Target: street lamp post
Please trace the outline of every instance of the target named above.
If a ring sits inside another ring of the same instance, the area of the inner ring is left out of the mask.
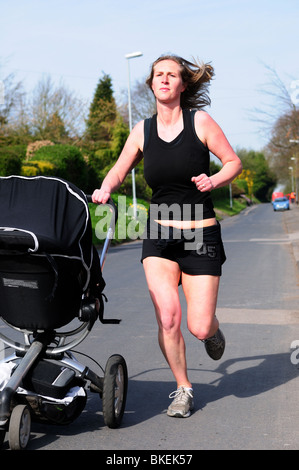
[[[125,56],[126,60],[127,59],[128,81],[128,99],[129,121],[129,127],[130,133],[132,130],[132,121],[131,100],[131,96],[130,75],[130,59],[142,56],[143,54],[140,52],[135,52],[127,54]],[[133,206],[133,211],[134,217],[136,220],[137,214],[137,205],[136,194],[135,173],[135,169],[133,168],[131,172],[132,178],[132,184]]]
[[[298,179],[297,170],[298,172],[297,163],[297,155],[293,156],[295,157],[291,157],[291,160],[295,161],[295,186],[296,200],[296,204],[298,204]],[[299,140],[291,139],[289,141],[290,143],[299,144]]]
[[[294,192],[294,170],[292,166],[290,166],[289,169],[291,172],[291,189],[292,187],[291,191]]]

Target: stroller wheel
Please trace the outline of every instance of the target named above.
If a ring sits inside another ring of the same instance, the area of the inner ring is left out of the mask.
[[[13,410],[10,418],[9,429],[9,445],[11,450],[21,450],[25,449],[28,443],[30,437],[31,423],[31,417],[29,409],[26,405],[17,405]]]
[[[103,395],[102,399],[103,405],[103,413],[105,424],[111,428],[117,428],[121,423],[125,408],[128,382],[128,378],[126,362],[122,356],[118,355],[112,355],[108,360],[106,365],[103,384]]]

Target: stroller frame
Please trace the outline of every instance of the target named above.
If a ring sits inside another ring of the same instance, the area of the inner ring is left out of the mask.
[[[0,392],[0,447],[1,449],[7,431],[10,449],[17,450],[26,448],[30,438],[31,418],[56,424],[68,424],[78,417],[84,409],[86,401],[85,387],[88,383],[90,391],[100,394],[102,401],[103,418],[106,425],[111,428],[116,428],[120,426],[125,409],[128,381],[127,365],[124,358],[118,354],[110,355],[102,377],[89,368],[79,362],[71,350],[84,340],[89,334],[98,318],[103,324],[108,323],[118,324],[120,319],[103,319],[104,304],[101,292],[97,292],[97,298],[84,292],[78,315],[73,316],[79,320],[79,326],[69,331],[60,331],[65,325],[54,328],[36,329],[20,327],[9,323],[6,318],[2,318],[5,324],[23,334],[23,343],[13,340],[0,331],[0,339],[8,348],[12,348],[14,352],[1,361],[0,364],[14,364],[14,369],[10,377]],[[72,378],[70,385],[59,376],[55,379],[55,383],[60,383],[68,391],[68,387],[79,387],[84,396],[75,397],[73,404],[73,411],[69,411],[72,407],[65,404],[66,413],[58,418],[54,417],[52,408],[55,408],[56,400],[55,394],[53,395],[25,389],[24,384],[31,377],[28,383],[33,383],[33,371],[38,365],[42,368],[50,364],[55,365]],[[106,257],[114,231],[117,218],[117,209],[111,198],[107,204],[112,215],[110,224],[101,254],[99,265],[102,272]],[[91,202],[91,197],[85,195],[81,192],[89,214],[87,201]],[[70,185],[66,181],[55,178],[57,184]],[[0,189],[2,180],[12,179],[16,181],[19,177],[0,178]],[[38,177],[21,179],[29,182]],[[49,416],[45,413],[45,409],[49,409]],[[40,177],[46,181],[52,178]],[[0,228],[0,249],[1,247],[1,226]],[[20,231],[26,231],[23,226]],[[0,250],[0,260],[1,256],[3,250]],[[74,406],[75,402],[79,404]]]

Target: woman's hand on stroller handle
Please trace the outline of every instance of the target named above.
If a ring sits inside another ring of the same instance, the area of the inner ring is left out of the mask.
[[[107,203],[111,196],[111,193],[101,188],[102,189],[95,189],[91,197],[93,203],[102,204],[103,204]]]
[[[105,205],[105,204],[112,207],[112,211],[114,214],[114,223],[116,223],[118,216],[118,209],[116,205],[113,200],[109,197],[107,201],[105,203],[103,202],[97,203],[99,202],[94,202],[93,197],[93,195],[88,195],[86,194],[87,203],[88,202],[97,204],[101,204]]]
[[[103,205],[105,204],[114,205],[114,204],[113,200],[109,197],[105,202],[99,202],[94,200],[93,195],[87,194],[86,193],[87,202],[88,202],[96,204],[103,204]]]

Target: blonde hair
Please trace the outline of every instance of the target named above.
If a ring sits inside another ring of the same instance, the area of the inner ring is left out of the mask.
[[[171,60],[179,64],[182,80],[186,87],[185,91],[181,94],[181,108],[198,109],[211,104],[210,98],[208,94],[208,86],[214,75],[214,68],[208,63],[204,63],[193,59],[193,63],[175,55],[162,55],[152,64],[150,74],[145,82],[152,90],[152,82],[154,74],[154,67],[160,62],[164,60]]]

